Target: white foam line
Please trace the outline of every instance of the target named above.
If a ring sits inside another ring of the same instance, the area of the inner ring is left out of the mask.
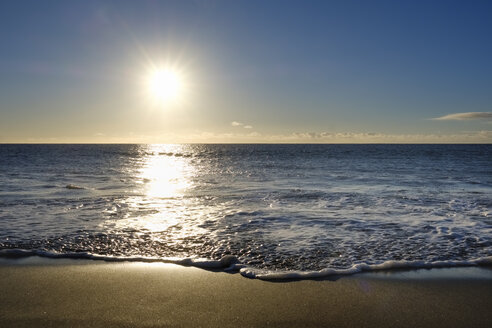
[[[249,278],[265,280],[298,280],[324,278],[332,276],[343,275],[350,275],[362,272],[398,269],[442,268],[453,267],[475,266],[484,265],[492,265],[492,256],[487,257],[463,261],[438,261],[434,262],[418,261],[388,261],[378,264],[371,265],[364,263],[356,264],[349,268],[341,269],[328,268],[317,271],[276,271],[264,270],[247,267],[240,269],[241,275]]]
[[[207,269],[220,269],[231,270],[231,268],[236,268],[235,265],[239,264],[239,260],[234,256],[231,255],[225,256],[219,260],[197,259],[187,258],[183,259],[167,258],[143,257],[127,257],[121,256],[119,257],[93,254],[84,252],[61,253],[38,250],[12,249],[4,249],[0,251],[0,257],[9,258],[21,258],[35,256],[50,258],[88,259],[93,260],[101,260],[109,262],[145,262],[150,263],[155,262],[179,264],[185,266],[192,266]]]
[[[137,257],[120,257],[97,255],[83,252],[77,253],[60,253],[37,250],[11,249],[0,250],[0,257],[9,258],[20,258],[33,256],[37,256],[51,258],[61,258],[82,259],[101,260],[109,262],[145,262],[150,263],[155,262],[176,264],[186,266],[191,266],[206,269],[215,269],[233,272],[239,272],[242,276],[253,279],[257,279],[270,281],[277,280],[300,280],[326,278],[332,276],[338,276],[351,275],[356,273],[374,271],[402,269],[441,268],[454,267],[477,266],[488,266],[492,265],[492,256],[463,261],[437,261],[433,262],[421,261],[388,261],[378,264],[370,264],[362,263],[356,264],[349,268],[342,269],[328,268],[317,271],[275,271],[255,268],[242,264],[235,256],[229,255],[225,256],[219,260],[195,259],[187,258],[183,259],[169,258]]]

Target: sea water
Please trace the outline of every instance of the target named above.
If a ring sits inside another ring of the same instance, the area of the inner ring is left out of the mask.
[[[308,278],[378,269],[492,264],[492,145],[215,145],[191,144],[187,145],[0,145],[0,257],[34,255],[115,260],[160,261],[240,271],[245,276],[267,279],[284,278]]]

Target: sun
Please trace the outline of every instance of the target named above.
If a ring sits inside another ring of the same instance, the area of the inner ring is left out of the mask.
[[[152,99],[156,102],[161,104],[165,104],[176,101],[180,98],[182,91],[183,87],[183,83],[181,75],[178,71],[170,68],[156,68],[150,72],[147,80],[147,84],[148,90]]]

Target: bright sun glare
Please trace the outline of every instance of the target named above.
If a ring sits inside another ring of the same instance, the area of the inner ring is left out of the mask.
[[[175,101],[180,97],[182,91],[183,83],[182,79],[180,75],[177,71],[170,69],[155,69],[149,74],[148,81],[148,88],[150,93],[153,100],[159,103],[163,104]]]

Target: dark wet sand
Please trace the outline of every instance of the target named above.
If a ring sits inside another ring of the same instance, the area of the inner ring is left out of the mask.
[[[0,327],[292,327],[492,327],[492,270],[476,268],[454,269],[439,269],[399,272],[391,274],[381,273],[360,274],[329,281],[268,282],[248,279],[239,275],[164,264],[122,263],[107,263],[95,261],[44,260],[36,264],[2,260],[0,264]]]

